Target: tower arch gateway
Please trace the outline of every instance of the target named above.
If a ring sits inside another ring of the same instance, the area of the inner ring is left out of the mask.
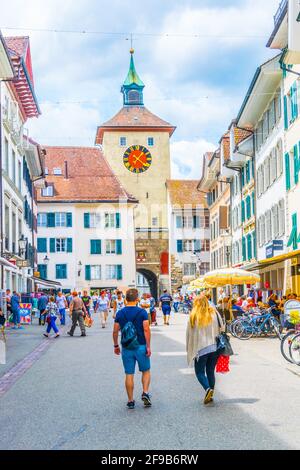
[[[144,106],[143,91],[145,86],[136,70],[134,60],[134,50],[131,48],[129,70],[121,89],[123,97],[123,107],[114,117],[98,127],[96,137],[96,145],[102,145],[104,154],[112,169],[125,190],[139,201],[136,207],[134,215],[134,223],[136,254],[135,264],[137,272],[144,271],[154,284],[154,274],[157,278],[157,296],[166,288],[170,287],[170,276],[167,267],[167,253],[169,253],[169,224],[167,191],[166,182],[171,178],[170,149],[170,138],[175,131],[175,127],[154,114]]]

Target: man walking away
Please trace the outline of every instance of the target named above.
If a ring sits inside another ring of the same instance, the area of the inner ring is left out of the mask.
[[[45,315],[46,309],[48,302],[48,298],[44,292],[43,292],[40,297],[38,301],[38,309],[40,313],[39,321],[39,325],[45,325]]]
[[[164,318],[164,323],[165,325],[169,325],[169,320],[171,312],[171,305],[173,300],[170,294],[169,295],[167,290],[164,290],[164,292],[162,296],[160,298],[160,307],[162,310]]]
[[[152,405],[149,393],[149,389],[151,377],[150,375],[151,339],[151,334],[147,311],[136,306],[138,301],[138,289],[129,289],[126,294],[126,300],[127,306],[118,312],[116,316],[113,333],[114,351],[116,355],[120,355],[121,351],[118,342],[119,332],[122,331],[122,340],[124,341],[125,332],[131,330],[134,335],[131,342],[122,347],[122,360],[126,376],[125,385],[128,397],[128,401],[127,405],[128,409],[135,409],[134,392],[134,378],[136,362],[138,364],[139,370],[142,374],[142,380],[143,392],[141,397],[145,407],[149,407]]]
[[[20,311],[19,313],[20,307],[20,295],[16,292],[14,291],[12,296],[11,299],[11,306],[13,318],[14,327],[11,329],[25,329],[21,326],[20,321]]]
[[[84,337],[86,336],[86,332],[84,322],[84,315],[86,315],[87,314],[85,306],[81,298],[78,297],[78,293],[77,292],[73,292],[73,299],[70,305],[70,314],[72,318],[72,326],[70,330],[67,334],[72,337],[73,337],[77,324],[78,322],[81,332],[81,336]]]
[[[56,302],[60,316],[60,321],[61,325],[65,325],[66,321],[66,315],[67,301],[65,297],[62,293],[63,292],[58,292],[58,296],[57,297]]]

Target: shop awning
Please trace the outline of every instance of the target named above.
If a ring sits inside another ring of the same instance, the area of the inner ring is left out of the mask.
[[[290,252],[267,259],[260,261],[254,266],[250,268],[251,271],[255,270],[259,270],[260,268],[264,268],[287,260],[295,257],[300,256],[300,250]]]
[[[15,270],[17,270],[17,269],[16,265],[10,262],[10,261],[3,257],[0,257],[0,265],[3,265],[7,267],[11,268]]]
[[[33,276],[31,279],[35,282],[35,284],[43,288],[48,288],[59,289],[62,287],[61,283],[54,281],[42,279],[38,277]]]

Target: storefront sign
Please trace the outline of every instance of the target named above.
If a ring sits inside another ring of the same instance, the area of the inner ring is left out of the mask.
[[[28,268],[30,267],[30,263],[29,260],[17,260],[16,263],[17,266],[21,268]]]
[[[266,258],[269,259],[273,257],[275,251],[282,251],[284,248],[283,240],[273,240],[271,244],[266,247]]]
[[[21,323],[31,323],[31,311],[32,305],[30,304],[26,304],[20,303],[20,308],[19,312],[21,320]]]

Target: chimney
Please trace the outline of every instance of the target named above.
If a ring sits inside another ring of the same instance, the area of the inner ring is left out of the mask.
[[[68,163],[69,162],[65,161],[65,179],[68,179],[69,178],[68,171]]]

